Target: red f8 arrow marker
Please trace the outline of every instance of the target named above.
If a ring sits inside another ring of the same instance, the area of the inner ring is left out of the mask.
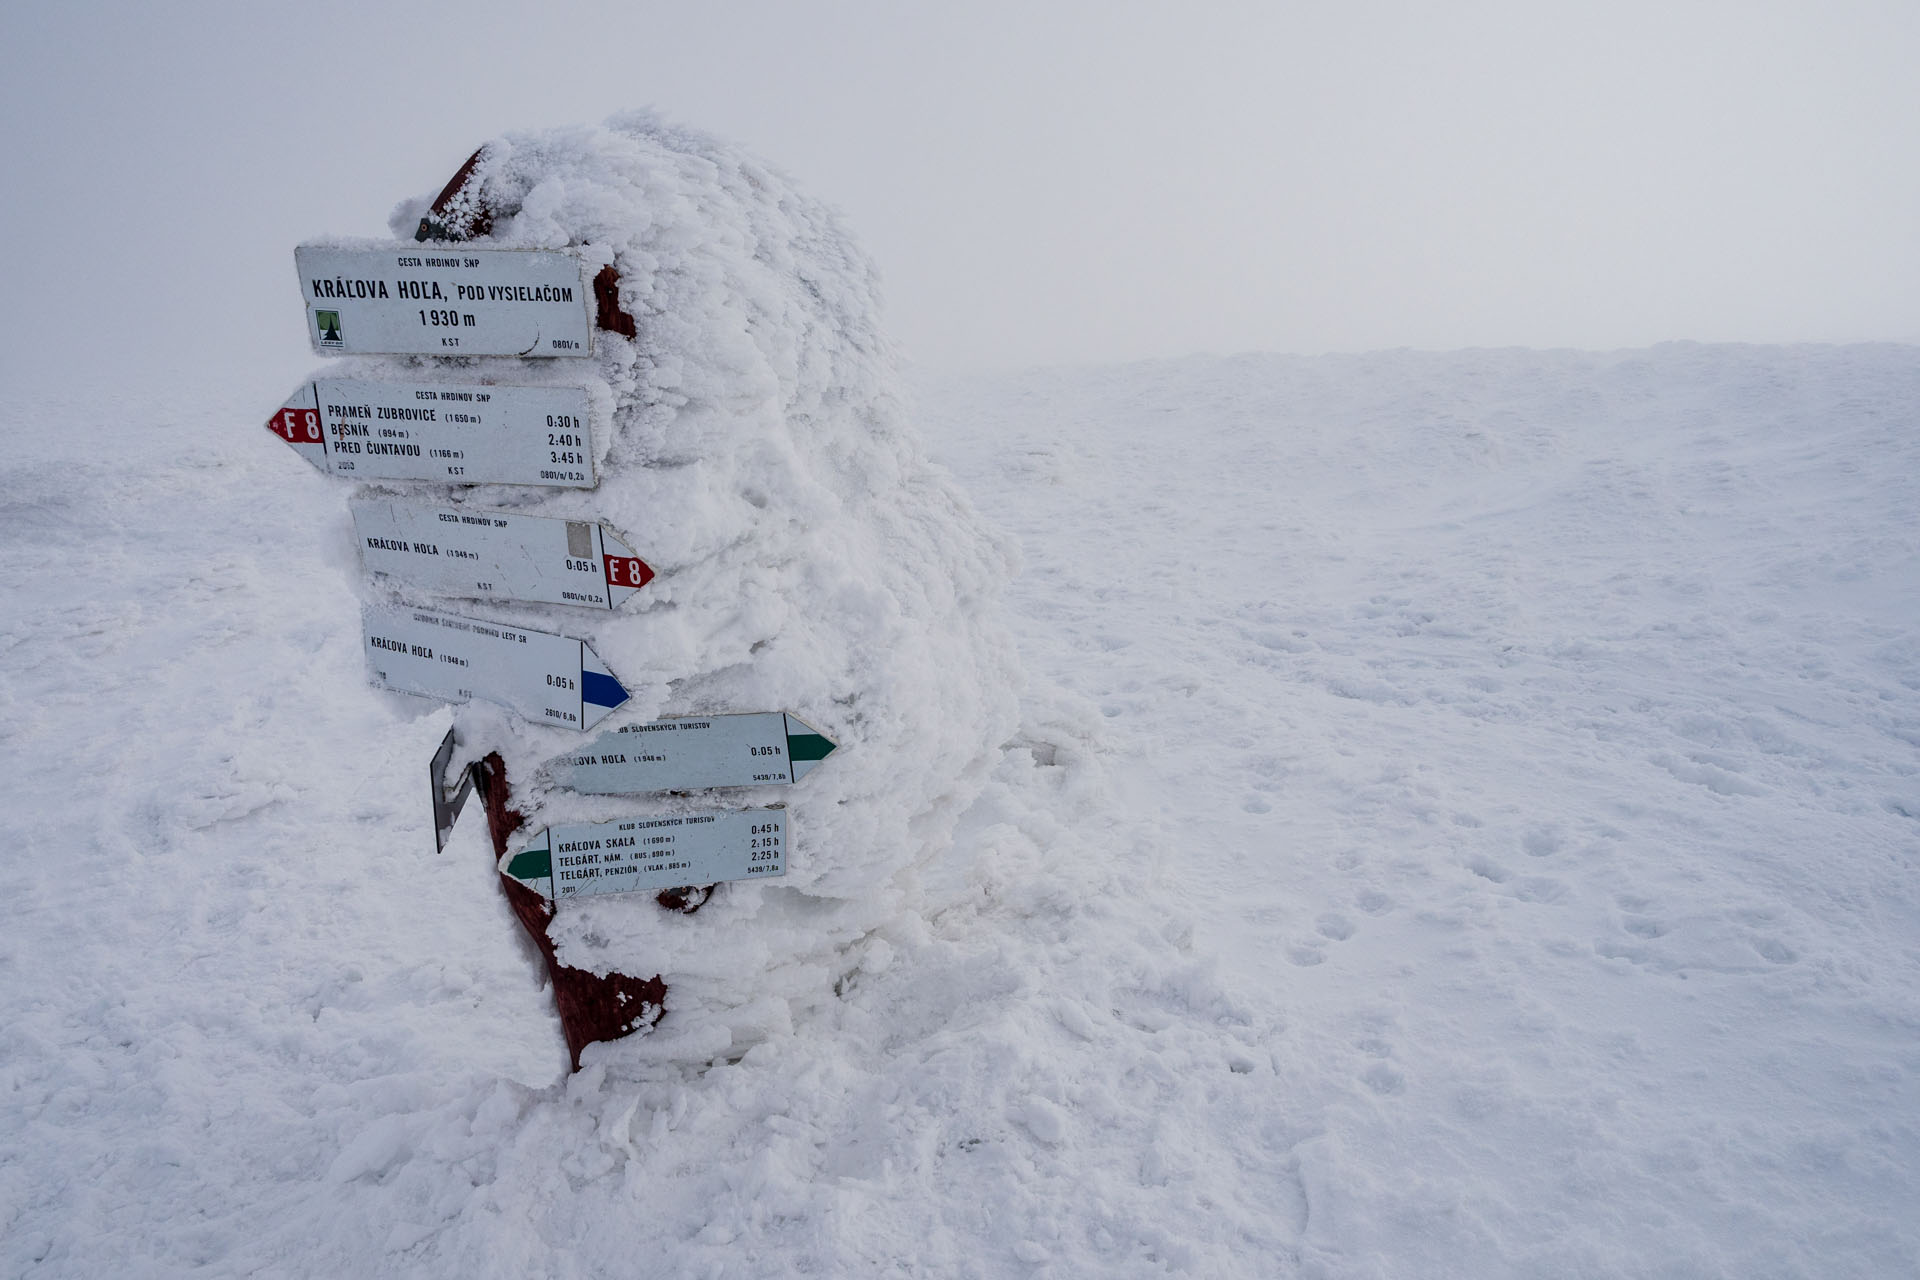
[[[369,573],[446,596],[618,609],[655,575],[619,536],[600,523],[372,499],[350,503],[363,562]]]

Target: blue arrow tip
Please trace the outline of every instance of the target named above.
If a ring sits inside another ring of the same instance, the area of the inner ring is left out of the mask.
[[[613,676],[591,671],[582,671],[582,695],[585,702],[593,705],[611,708],[619,706],[629,698],[629,693]]]

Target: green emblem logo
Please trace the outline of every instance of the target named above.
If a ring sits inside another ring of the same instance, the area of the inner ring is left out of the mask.
[[[339,312],[331,310],[316,310],[315,315],[320,344],[327,346],[339,346],[343,344],[340,328]]]

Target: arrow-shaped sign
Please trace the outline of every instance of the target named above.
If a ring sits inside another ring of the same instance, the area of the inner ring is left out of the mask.
[[[267,422],[268,428],[321,471],[363,480],[420,480],[459,484],[502,483],[590,489],[595,483],[586,391],[578,387],[425,384],[348,379],[318,379],[299,388]]]
[[[377,683],[392,690],[463,703],[476,698],[501,704],[536,722],[578,729],[588,729],[630,696],[585,641],[492,622],[448,615],[405,606],[368,606],[363,614],[367,650]]]
[[[374,353],[467,356],[583,357],[590,354],[592,338],[591,290],[586,287],[581,261],[573,254],[552,250],[300,245],[295,252],[312,345],[319,354]]]
[[[655,575],[622,540],[598,523],[370,499],[350,502],[364,566],[371,572],[439,594],[616,609]]]
[[[575,791],[598,794],[623,794],[758,785],[787,785],[797,782],[835,750],[837,745],[792,715],[774,712],[663,720],[646,724],[630,724],[601,735],[577,752],[560,758],[551,766],[557,781]]]
[[[505,860],[504,873],[553,900],[605,893],[666,889],[724,881],[781,877],[786,871],[787,825],[784,807],[740,811],[714,811],[666,816],[624,818],[605,823],[550,826],[537,833],[528,845]]]

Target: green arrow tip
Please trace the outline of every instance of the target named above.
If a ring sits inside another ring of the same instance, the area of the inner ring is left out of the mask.
[[[788,750],[791,759],[796,762],[810,762],[822,760],[836,749],[836,744],[822,735],[812,733],[788,734]]]
[[[551,877],[551,857],[548,848],[527,849],[515,855],[507,867],[507,874],[515,879],[527,881]]]

